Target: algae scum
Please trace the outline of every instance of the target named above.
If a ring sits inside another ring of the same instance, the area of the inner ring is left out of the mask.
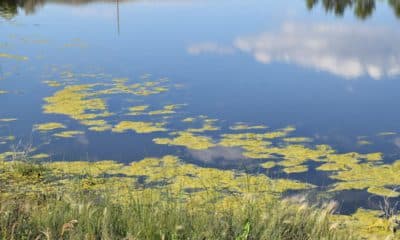
[[[368,239],[390,236],[397,223],[397,205],[400,195],[400,137],[398,133],[400,115],[397,110],[399,82],[398,32],[392,33],[389,27],[377,28],[379,21],[367,29],[360,22],[340,23],[323,22],[308,27],[310,22],[322,20],[311,18],[302,25],[301,21],[294,23],[282,16],[280,27],[260,25],[258,20],[244,14],[235,18],[241,7],[227,16],[233,28],[196,22],[182,10],[172,13],[201,25],[206,36],[198,37],[184,21],[173,22],[179,28],[170,30],[176,37],[161,35],[164,22],[155,17],[131,14],[133,27],[113,40],[102,31],[113,30],[114,24],[107,23],[109,4],[87,5],[82,12],[73,12],[74,16],[85,18],[93,7],[104,14],[92,24],[91,19],[82,26],[73,20],[71,24],[82,39],[73,34],[61,37],[51,25],[41,25],[43,19],[28,16],[0,21],[0,56],[0,199],[12,198],[22,193],[33,197],[38,193],[54,193],[64,191],[92,190],[98,192],[110,192],[116,196],[113,201],[124,203],[133,195],[147,194],[156,199],[164,199],[165,195],[186,203],[194,209],[212,205],[216,212],[222,209],[240,207],[243,199],[262,205],[276,199],[305,196],[311,205],[334,200],[339,204],[335,219],[339,227],[351,226]],[[37,175],[21,170],[23,164],[37,164],[46,174]],[[126,3],[127,9],[156,10],[154,5]],[[137,23],[142,19],[159,22],[150,31]],[[249,3],[248,12],[258,15],[270,6],[256,7]],[[292,14],[288,19],[306,17],[277,4],[276,8],[283,8]],[[60,8],[60,19],[70,20],[70,11],[63,12],[65,6]],[[57,8],[56,4],[43,9],[44,16]],[[242,24],[255,27],[250,31],[236,28]],[[167,8],[160,18],[172,15]],[[218,37],[207,32],[226,34]],[[236,22],[248,18],[248,23]],[[206,14],[205,19],[216,17]],[[188,4],[186,8],[199,8]],[[39,23],[29,22],[30,17]]]

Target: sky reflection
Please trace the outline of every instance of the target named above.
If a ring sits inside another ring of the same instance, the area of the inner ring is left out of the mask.
[[[188,54],[197,55],[206,53],[223,54],[231,54],[235,52],[242,52],[250,55],[257,61],[263,64],[269,64],[273,62],[277,62],[291,64],[295,64],[320,71],[325,71],[344,78],[350,79],[367,76],[377,80],[386,77],[393,77],[400,74],[400,47],[397,42],[400,42],[400,32],[384,27],[374,27],[355,24],[348,25],[342,24],[327,24],[323,23],[315,24],[304,24],[288,22],[282,25],[279,31],[273,32],[265,32],[249,36],[245,36],[237,37],[230,46],[225,46],[210,42],[193,44],[187,48]]]

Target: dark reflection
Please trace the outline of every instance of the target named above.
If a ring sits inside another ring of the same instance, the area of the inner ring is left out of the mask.
[[[306,2],[308,9],[312,9],[316,6],[321,2],[326,12],[331,12],[338,16],[343,16],[344,12],[348,9],[353,9],[354,13],[358,18],[363,19],[370,17],[373,13],[376,7],[376,1],[374,0],[315,0],[306,0]],[[392,7],[396,16],[400,18],[400,0],[387,0],[388,5]]]
[[[26,14],[34,14],[38,8],[43,6],[48,3],[68,4],[73,5],[77,5],[93,3],[98,2],[109,2],[111,3],[129,1],[127,0],[71,0],[0,0],[0,17],[7,19],[11,19],[22,11]]]
[[[12,18],[19,13],[19,10],[22,9],[24,10],[26,14],[31,14],[35,12],[37,8],[42,6],[47,2],[44,0],[1,0],[0,3],[0,14],[3,18],[10,19]]]

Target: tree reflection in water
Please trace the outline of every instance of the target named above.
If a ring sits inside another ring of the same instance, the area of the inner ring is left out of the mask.
[[[353,9],[354,13],[358,18],[362,19],[366,19],[372,15],[376,7],[376,0],[306,0],[307,8],[312,9],[321,2],[322,6],[323,6],[326,12],[332,12],[338,16],[343,16],[344,12],[348,9]],[[387,0],[388,5],[392,8],[396,16],[400,18],[400,0]]]
[[[357,17],[361,19],[365,19],[371,16],[376,8],[376,0],[305,0],[308,9],[312,9],[320,3],[323,5],[324,9],[328,12],[332,12],[338,16],[342,16],[347,9],[353,9],[354,13]],[[42,6],[47,3],[74,4],[78,5],[81,4],[86,4],[94,2],[114,2],[117,0],[0,0],[0,16],[7,19],[11,19],[18,14],[19,9],[23,9],[26,14],[31,14],[35,13],[36,9]],[[400,0],[386,0],[388,5],[392,8],[396,16],[400,18]]]

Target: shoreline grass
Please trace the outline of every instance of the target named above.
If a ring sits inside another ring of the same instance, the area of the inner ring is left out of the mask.
[[[261,207],[257,205],[248,204],[239,209],[227,208],[223,211],[216,212],[212,207],[193,209],[181,202],[173,201],[153,201],[147,196],[135,196],[126,204],[118,204],[110,200],[114,196],[102,195],[86,192],[76,196],[63,195],[43,196],[37,200],[17,199],[5,201],[0,201],[0,239],[133,239],[233,239],[237,240],[254,239],[297,239],[301,240],[314,239],[354,239],[347,233],[336,229],[336,225],[329,221],[334,205],[328,205],[321,209],[313,208],[306,205],[296,205],[287,201],[274,201],[267,205]]]
[[[314,239],[354,239],[348,230],[339,229],[337,224],[331,220],[335,204],[329,204],[321,208],[312,207],[304,203],[295,203],[289,200],[272,199],[265,203],[254,201],[248,195],[235,195],[233,201],[226,201],[222,207],[217,205],[216,199],[220,198],[217,193],[213,192],[202,201],[192,203],[169,192],[168,187],[162,190],[154,190],[130,193],[124,201],[116,201],[120,197],[111,190],[95,190],[89,187],[94,184],[103,184],[104,177],[85,176],[68,180],[74,182],[73,189],[62,186],[46,191],[46,181],[53,181],[49,176],[50,170],[40,163],[25,161],[12,161],[7,164],[3,161],[0,168],[0,239],[89,239],[124,239],[128,240],[145,239],[175,240],[182,239],[233,239],[237,240],[264,239],[288,240],[295,239],[303,240]],[[35,184],[41,187],[42,191],[36,191]]]

